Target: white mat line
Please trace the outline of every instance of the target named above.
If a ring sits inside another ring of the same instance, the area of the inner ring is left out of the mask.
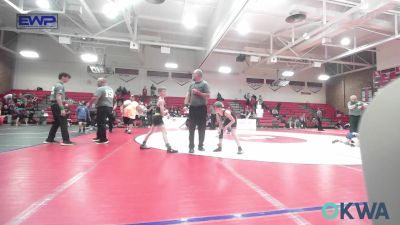
[[[236,170],[229,165],[224,162],[219,161],[222,165],[238,179],[244,183],[247,186],[258,194],[265,200],[270,203],[279,210],[287,209],[287,207],[281,202],[252,182],[243,176],[239,174]],[[297,223],[297,224],[302,225],[311,225],[311,223],[307,221],[307,220],[300,216],[296,213],[290,213],[287,215]]]
[[[100,164],[110,157],[114,154],[121,149],[123,149],[123,147],[126,143],[120,146],[113,151],[109,153],[99,161],[91,167],[77,174],[76,175],[60,185],[56,188],[50,193],[46,195],[42,198],[32,204],[27,208],[9,221],[6,225],[16,225],[20,224],[24,222],[30,217],[34,214],[42,207],[46,205],[51,201],[53,200],[64,191],[70,187],[78,181],[83,177],[93,170]]]
[[[363,170],[361,169],[356,168],[349,166],[342,165],[342,167],[343,167],[356,171],[363,173]]]

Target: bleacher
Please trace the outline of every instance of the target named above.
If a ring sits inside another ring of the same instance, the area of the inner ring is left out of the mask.
[[[342,123],[348,123],[349,117],[342,112],[340,117],[337,116],[337,111],[331,106],[327,104],[309,103],[281,102],[280,113],[282,119],[280,120],[276,119],[269,111],[265,110],[263,117],[259,119],[258,125],[261,127],[285,127],[285,123],[282,122],[287,120],[291,117],[299,117],[305,114],[306,118],[309,119],[315,117],[315,112],[319,107],[323,112],[323,127],[333,127],[338,121],[342,121]],[[23,94],[29,93],[34,95],[38,98],[38,102],[44,103],[50,94],[50,91],[22,90],[13,90],[8,93],[25,93]],[[67,92],[66,94],[68,99],[71,99],[76,102],[83,101],[88,102],[93,95],[93,93],[74,92]],[[184,102],[184,97],[165,97],[167,108],[173,107],[175,108],[179,107],[183,110]],[[70,119],[72,123],[77,122],[76,113],[77,104],[68,104],[71,112]],[[229,106],[231,102],[233,102],[241,106],[242,110],[245,108],[245,100],[234,100],[224,99],[225,106]],[[271,109],[275,108],[278,102],[265,101],[264,103]],[[45,110],[49,113],[48,122],[53,122],[53,116],[49,105]],[[152,98],[148,96],[144,101],[151,104],[152,100],[156,101],[156,98]],[[209,99],[208,104],[210,105],[217,101],[216,99]],[[130,96],[123,96],[123,99],[128,99]],[[118,116],[122,116],[118,109],[117,112]]]

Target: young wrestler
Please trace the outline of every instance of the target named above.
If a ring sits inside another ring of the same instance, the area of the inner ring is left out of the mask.
[[[158,90],[159,97],[155,111],[155,113],[152,118],[152,125],[149,132],[147,133],[145,138],[141,146],[140,145],[140,149],[147,149],[151,148],[147,146],[146,143],[148,139],[154,132],[155,128],[160,128],[162,132],[164,141],[167,148],[167,152],[170,153],[177,153],[178,151],[172,149],[168,141],[167,134],[167,132],[165,128],[163,120],[163,116],[167,116],[167,111],[165,108],[165,101],[164,99],[166,95],[166,88],[161,86]]]
[[[231,133],[230,133],[233,137],[238,146],[238,150],[237,154],[241,154],[243,153],[242,148],[240,144],[236,135],[236,129],[233,127],[236,127],[236,116],[229,110],[225,109],[223,103],[221,102],[215,102],[214,105],[217,117],[217,121],[219,125],[219,141],[218,148],[214,150],[214,152],[218,152],[222,151],[222,145],[223,135],[226,130],[231,131]]]
[[[121,111],[123,115],[124,125],[125,123],[126,127],[125,133],[131,134],[133,126],[134,121],[138,112],[141,112],[141,109],[138,102],[135,100],[135,96],[133,94],[130,99],[131,100],[126,100],[121,107]]]
[[[358,138],[359,138],[359,134],[355,132],[348,132],[346,135],[346,140],[338,139],[333,140],[332,143],[333,144],[340,142],[341,143],[348,145],[352,147],[359,147]]]
[[[79,131],[77,132],[81,133],[81,132],[85,133],[86,129],[86,124],[88,120],[90,117],[89,111],[85,104],[85,102],[84,101],[79,103],[79,107],[76,110],[77,120],[78,118]]]

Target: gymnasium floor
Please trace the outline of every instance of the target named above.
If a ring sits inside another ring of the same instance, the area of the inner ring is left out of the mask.
[[[359,151],[357,147],[352,148],[341,144],[331,144],[332,139],[343,137],[344,131],[328,130],[324,133],[313,130],[276,130],[240,131],[240,138],[245,151],[244,155],[236,156],[236,148],[232,140],[225,140],[223,153],[212,153],[217,141],[216,131],[207,131],[206,140],[206,153],[187,154],[187,141],[188,131],[181,129],[169,129],[170,143],[182,153],[174,155],[165,153],[160,133],[156,133],[147,143],[156,149],[141,151],[137,142],[142,140],[147,129],[135,129],[134,134],[130,135],[123,133],[123,129],[116,129],[110,136],[110,145],[97,145],[91,142],[94,134],[82,135],[72,139],[79,144],[72,147],[63,147],[56,145],[38,145],[0,154],[0,224],[137,224],[160,225],[173,224],[260,225],[321,224],[325,225],[340,224],[372,224],[366,220],[327,220],[322,216],[321,207],[328,202],[363,202],[367,200]],[[3,145],[4,135],[0,141]]]

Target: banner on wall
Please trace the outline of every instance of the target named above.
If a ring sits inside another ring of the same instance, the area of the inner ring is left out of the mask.
[[[157,85],[162,83],[168,79],[169,75],[169,73],[168,72],[154,71],[147,71],[147,75],[150,80]]]
[[[175,81],[177,83],[181,86],[183,86],[188,83],[191,82],[192,78],[192,74],[190,73],[172,73],[171,76]]]
[[[87,71],[88,75],[97,80],[99,78],[106,78],[112,76],[114,73],[113,68],[109,67],[107,67],[100,65],[90,65],[92,66],[87,66]]]
[[[265,82],[270,89],[274,91],[276,91],[282,87],[280,86],[273,85],[275,81],[274,79],[266,79]]]
[[[307,82],[307,86],[308,90],[309,90],[314,93],[316,93],[320,91],[322,89],[323,85],[322,83],[314,82]]]
[[[256,90],[260,88],[264,85],[264,79],[252,78],[246,78],[246,82],[250,88],[251,87],[254,90]]]
[[[118,78],[126,83],[131,81],[138,77],[139,73],[139,70],[135,69],[117,68],[115,68],[114,72],[117,76],[118,74]]]
[[[304,89],[305,85],[305,82],[301,81],[290,81],[289,84],[290,88],[296,92],[299,92]]]

